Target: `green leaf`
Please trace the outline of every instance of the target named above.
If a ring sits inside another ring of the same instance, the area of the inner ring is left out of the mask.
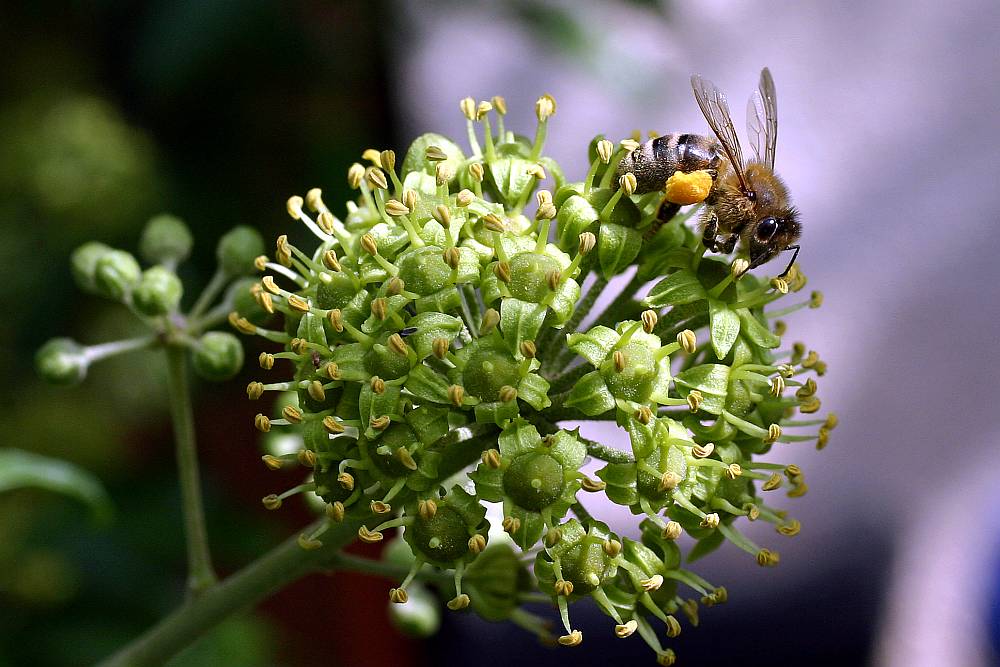
[[[419,358],[425,358],[433,353],[433,339],[442,338],[452,341],[462,329],[462,321],[458,318],[443,313],[428,311],[412,317],[407,323],[407,328],[416,328],[415,332],[407,336],[406,340],[415,350]]]
[[[602,270],[602,275],[607,279],[624,271],[637,256],[642,244],[642,234],[635,229],[621,225],[601,222],[598,241],[598,255]]]
[[[604,326],[596,326],[584,333],[574,333],[567,336],[567,345],[574,352],[583,357],[595,367],[599,367],[621,337],[616,331]]]
[[[449,412],[448,408],[424,405],[409,411],[406,415],[406,420],[423,444],[429,445],[446,435],[449,431],[448,416]]]
[[[712,532],[707,536],[697,541],[687,556],[687,562],[693,562],[715,551],[724,541],[724,535],[717,530]]]
[[[42,456],[21,449],[0,449],[0,492],[23,488],[37,488],[68,496],[83,502],[89,507],[95,520],[101,523],[108,523],[113,512],[111,501],[99,480],[89,472],[69,462]]]
[[[707,294],[701,283],[693,272],[688,269],[681,269],[669,275],[654,286],[648,295],[643,301],[649,307],[661,307],[669,305],[680,305],[687,304],[707,298]]]
[[[419,298],[414,301],[415,308],[418,313],[429,312],[447,312],[457,310],[461,305],[461,300],[456,287],[452,286],[448,286],[430,295],[424,296]]]
[[[762,348],[768,349],[777,348],[780,344],[780,338],[774,334],[763,324],[746,308],[741,308],[736,311],[741,321],[741,330],[745,338],[746,338],[755,345]]]
[[[530,424],[523,419],[518,418],[505,428],[498,438],[499,449],[503,456],[512,458],[522,453],[528,452],[537,448],[541,442],[541,438],[535,426]]]
[[[583,463],[587,454],[586,446],[577,438],[575,432],[570,432],[563,430],[559,430],[552,438],[549,445],[550,453],[568,469],[577,470]]]
[[[529,549],[539,541],[544,531],[544,522],[538,512],[527,511],[508,501],[504,502],[504,511],[506,516],[512,516],[520,521],[520,528],[510,535],[513,540],[523,551]]]
[[[740,318],[734,311],[730,310],[725,302],[709,298],[709,309],[711,340],[713,348],[718,359],[725,359],[740,333]]]
[[[460,164],[464,161],[465,157],[460,147],[448,138],[442,135],[434,133],[426,133],[416,138],[409,148],[402,162],[401,173],[422,172],[431,176],[435,175],[436,163],[427,160],[426,151],[428,147],[435,146],[443,151],[447,157],[445,164],[452,169],[452,173],[458,173]]]
[[[599,372],[594,370],[584,376],[573,388],[565,402],[566,407],[575,407],[584,414],[590,416],[595,416],[613,409],[616,404],[615,400]]]
[[[449,403],[448,390],[449,386],[443,377],[426,365],[420,364],[411,369],[405,384],[407,391],[424,400],[444,404]]]
[[[550,385],[545,379],[535,373],[530,373],[522,378],[517,387],[518,398],[523,400],[537,410],[541,411],[551,405],[551,401],[547,395]]]
[[[474,414],[476,422],[482,424],[495,424],[500,427],[508,420],[516,418],[519,414],[519,409],[516,400],[504,403],[500,401],[476,404],[474,408]]]
[[[704,398],[701,409],[712,414],[721,414],[727,397],[730,367],[720,364],[703,364],[678,373],[674,380],[680,394],[685,398],[692,390],[696,389],[701,392]]]
[[[364,365],[365,349],[360,343],[350,343],[337,346],[332,352],[332,361],[337,364],[341,377],[346,381],[356,382],[369,380],[370,375]]]
[[[502,299],[500,327],[505,339],[512,349],[517,350],[522,340],[535,340],[543,324],[547,310],[546,305],[531,303],[510,297]]]
[[[557,239],[558,244],[563,250],[575,252],[579,246],[579,235],[585,231],[598,220],[598,213],[590,203],[583,197],[579,195],[570,195],[559,207],[556,219]]]

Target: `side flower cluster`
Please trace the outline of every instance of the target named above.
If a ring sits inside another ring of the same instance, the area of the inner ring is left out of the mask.
[[[545,637],[545,624],[520,606],[542,592],[557,606],[566,632],[557,641],[571,647],[583,641],[569,616],[572,602],[590,596],[611,618],[619,638],[638,632],[665,666],[676,658],[659,640],[681,632],[679,616],[696,626],[699,607],[724,602],[728,593],[681,566],[681,535],[693,537],[688,562],[729,541],[767,567],[778,563],[778,551],[752,543],[736,526],[744,519],[767,521],[782,537],[798,534],[800,524],[765,498],[782,489],[792,498],[807,491],[801,468],[758,460],[775,445],[810,441],[824,447],[837,419],[796,418],[819,411],[815,377],[825,373],[824,361],[799,343],[782,350],[783,316],[821,303],[820,293],[777,310],[770,303],[801,292],[807,281],[796,266],[785,280],[744,275],[747,260],[707,256],[699,235],[684,223],[693,210],[655,229],[661,194],[636,195],[634,175],[615,176],[617,165],[638,143],[597,138],[590,147],[591,167],[582,182],[570,182],[542,149],[556,101],[545,95],[536,102],[537,127],[531,140],[504,128],[505,101],[460,102],[468,127],[468,153],[443,135],[419,136],[400,161],[392,150],[368,150],[348,171],[348,184],[359,193],[338,218],[315,189],[287,200],[287,214],[313,232],[316,246],[300,249],[280,235],[271,254],[254,260],[262,278],[250,289],[255,311],[233,310],[228,319],[236,330],[277,344],[258,358],[261,369],[281,378],[251,382],[246,391],[254,401],[273,391],[288,397],[277,414],[262,411],[253,422],[262,433],[295,433],[299,449],[262,457],[271,469],[300,464],[309,469],[303,484],[263,499],[272,510],[302,491],[320,497],[329,521],[299,540],[304,549],[318,548],[330,525],[357,521],[359,539],[374,543],[396,527],[408,547],[408,574],[388,593],[392,604],[405,605],[424,578],[440,583],[454,611],[469,606],[490,620],[510,619]],[[597,493],[641,516],[637,539],[619,536],[589,514],[579,498]],[[567,420],[614,421],[628,439],[627,449],[593,441],[559,425]],[[621,293],[601,312],[591,312],[613,277],[630,275]],[[594,480],[580,471],[588,457],[607,462]],[[535,560],[530,572],[517,551]]]

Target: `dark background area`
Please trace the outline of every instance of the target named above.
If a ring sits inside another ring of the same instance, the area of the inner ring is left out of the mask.
[[[704,132],[686,85],[689,72],[702,71],[730,90],[737,116],[762,64],[775,70],[784,118],[778,160],[808,220],[802,265],[830,302],[798,332],[832,361],[824,403],[838,410],[844,423],[829,451],[808,458],[813,493],[798,502],[806,527],[777,570],[761,570],[740,555],[720,553],[703,563],[710,579],[729,588],[729,603],[703,612],[701,625],[669,643],[687,665],[860,665],[872,660],[890,582],[905,586],[912,571],[891,568],[905,526],[918,525],[940,482],[960,484],[973,459],[993,466],[996,420],[989,411],[997,320],[994,258],[980,249],[998,247],[997,192],[968,174],[995,174],[997,132],[994,40],[983,39],[996,9],[971,0],[949,10],[882,1],[851,10],[784,2],[739,11],[739,3],[599,2],[588,3],[159,1],[6,2],[0,11],[0,255],[5,312],[0,324],[0,400],[5,407],[3,444],[69,460],[99,475],[117,508],[112,525],[96,526],[82,506],[58,496],[29,490],[0,494],[0,666],[91,664],[151,625],[180,601],[186,570],[162,362],[144,352],[101,363],[77,389],[42,386],[31,369],[34,350],[49,337],[66,334],[88,344],[128,337],[134,327],[126,313],[76,290],[67,265],[72,248],[92,239],[133,251],[145,220],[164,210],[185,219],[196,237],[195,253],[182,269],[189,304],[214,270],[214,241],[235,224],[255,225],[269,242],[279,233],[305,236],[284,214],[286,197],[319,185],[331,207],[347,198],[346,169],[366,147],[404,149],[417,132],[433,130],[464,136],[457,99],[505,94],[511,108],[509,127],[531,128],[533,98],[549,90],[559,99],[549,150],[571,174],[584,169],[584,146],[598,132],[624,136],[636,125]],[[652,663],[651,653],[639,639],[616,640],[606,619],[585,602],[573,614],[587,641],[578,649],[547,649],[513,625],[491,625],[468,614],[445,614],[441,633],[426,641],[402,638],[386,621],[386,581],[358,575],[311,576],[219,628],[171,664],[302,665],[575,664]],[[232,572],[303,526],[311,515],[300,502],[268,514],[259,498],[297,482],[265,470],[250,422],[258,407],[244,397],[251,369],[227,384],[196,386],[196,414],[213,556],[221,573]],[[977,527],[965,514],[949,525],[955,534]]]

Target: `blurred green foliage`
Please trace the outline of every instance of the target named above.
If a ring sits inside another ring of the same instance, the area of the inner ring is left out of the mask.
[[[133,251],[145,221],[166,210],[187,221],[194,233],[195,250],[182,275],[187,285],[204,285],[215,267],[215,240],[235,224],[250,224],[272,239],[287,222],[284,194],[310,185],[322,186],[332,202],[347,198],[344,167],[366,147],[393,139],[385,89],[380,3],[281,3],[253,0],[120,3],[109,0],[67,3],[44,1],[0,6],[0,41],[6,46],[0,84],[0,252],[5,278],[5,316],[0,322],[0,361],[5,378],[0,395],[7,409],[4,446],[70,461],[99,477],[117,510],[111,527],[97,528],[80,502],[28,487],[0,494],[0,665],[75,665],[92,663],[128,641],[180,603],[185,571],[178,489],[164,392],[165,370],[160,354],[140,351],[96,365],[82,386],[66,389],[44,386],[33,376],[32,361],[36,347],[52,336],[66,335],[88,344],[131,337],[134,318],[75,289],[67,262],[72,249],[90,239]],[[210,534],[216,561],[224,573],[238,568],[279,541],[303,516],[265,516],[258,503],[273,482],[259,463],[240,379],[195,395]],[[304,651],[283,640],[294,620],[258,614],[230,620],[170,663],[176,665],[230,664],[261,665],[300,660]],[[189,304],[199,295],[195,289],[184,297]]]

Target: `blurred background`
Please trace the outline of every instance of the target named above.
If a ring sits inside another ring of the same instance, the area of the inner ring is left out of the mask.
[[[96,522],[80,502],[31,489],[0,494],[0,665],[75,665],[92,663],[149,626],[178,603],[186,574],[171,436],[159,359],[139,353],[99,364],[80,388],[57,389],[41,385],[31,370],[34,350],[51,336],[69,335],[89,344],[129,336],[131,324],[123,311],[76,291],[66,261],[73,248],[90,239],[132,250],[147,218],[166,210],[188,221],[196,238],[195,256],[183,268],[186,286],[205,284],[214,268],[214,240],[235,224],[253,224],[268,238],[288,232],[285,198],[320,185],[327,203],[346,199],[346,168],[366,147],[404,149],[419,132],[465,135],[458,99],[506,96],[510,127],[531,130],[535,97],[547,91],[559,101],[546,149],[572,174],[584,173],[586,143],[598,132],[620,139],[635,130],[706,132],[687,81],[699,72],[727,91],[737,120],[764,64],[774,72],[780,101],[777,164],[806,222],[800,264],[826,305],[791,318],[789,336],[806,341],[830,364],[819,395],[842,419],[826,451],[790,444],[778,456],[807,470],[811,492],[791,505],[804,527],[800,537],[781,543],[782,567],[764,571],[735,549],[723,549],[701,563],[699,573],[729,589],[730,603],[704,612],[700,629],[686,631],[671,644],[687,665],[995,665],[1000,611],[1000,487],[991,478],[1000,460],[1000,418],[993,410],[1000,310],[992,253],[1000,248],[1000,108],[1000,64],[995,43],[1000,7],[994,0],[889,0],[864,3],[739,2],[735,0],[580,2],[268,2],[264,0],[119,2],[43,1],[0,6],[0,251],[6,308],[0,327],[4,446],[67,459],[103,481],[115,509],[111,523]],[[513,626],[487,624],[468,615],[446,615],[439,635],[422,641],[403,638],[386,621],[385,582],[366,576],[311,576],[223,626],[173,661],[173,665],[372,665],[505,664],[653,662],[644,643],[616,640],[595,608],[575,613],[588,643],[572,652],[546,650]],[[305,524],[309,512],[299,503],[268,514],[258,499],[289,484],[261,466],[244,389],[249,373],[221,387],[197,387],[196,408],[210,534],[217,568],[230,573]],[[589,503],[592,513],[628,534],[630,519],[615,508]]]

